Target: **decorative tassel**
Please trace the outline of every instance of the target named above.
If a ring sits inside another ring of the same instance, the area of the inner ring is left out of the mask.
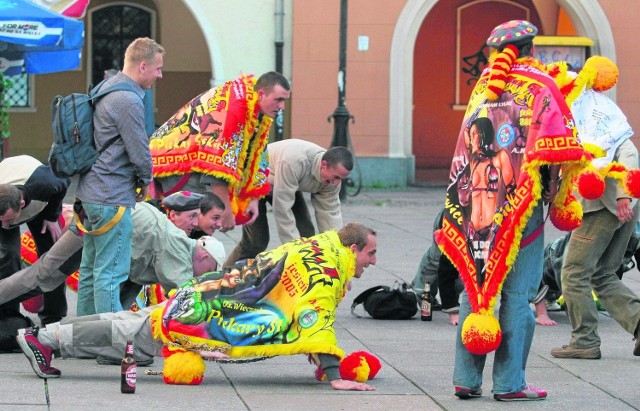
[[[381,368],[381,364],[378,358],[365,351],[356,351],[344,358],[341,362],[339,369],[340,374],[342,379],[347,380],[351,380],[363,383],[375,377]]]
[[[518,48],[513,45],[509,44],[499,53],[495,57],[492,63],[488,81],[487,84],[486,95],[489,100],[497,100],[502,93],[506,84],[506,80],[512,66],[519,54]]]

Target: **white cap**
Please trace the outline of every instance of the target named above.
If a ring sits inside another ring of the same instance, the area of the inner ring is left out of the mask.
[[[198,241],[210,256],[211,255],[218,265],[217,270],[221,270],[224,264],[226,257],[226,253],[223,245],[220,241],[213,237],[209,236],[202,236]]]

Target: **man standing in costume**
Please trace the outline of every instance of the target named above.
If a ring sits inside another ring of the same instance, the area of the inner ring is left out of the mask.
[[[453,159],[450,184],[447,194],[442,229],[435,234],[438,245],[460,272],[466,291],[462,293],[453,379],[455,395],[463,399],[481,397],[482,375],[487,353],[496,349],[493,370],[493,398],[500,401],[537,400],[546,398],[547,393],[528,384],[525,377],[525,367],[535,327],[535,320],[529,305],[537,292],[542,272],[543,242],[543,217],[542,200],[551,203],[558,191],[560,164],[581,161],[584,151],[574,136],[571,114],[558,88],[542,63],[533,58],[533,39],[538,29],[527,21],[516,20],[501,24],[493,30],[486,43],[496,50],[470,97]],[[480,138],[472,128],[479,123],[477,119],[488,119],[495,135]],[[501,294],[499,321],[492,315],[499,290]],[[551,177],[543,184],[541,169],[546,170]],[[492,201],[474,202],[476,195]]]
[[[616,273],[620,266],[638,219],[639,204],[616,179],[606,178],[604,194],[599,199],[589,200],[581,198],[584,215],[582,225],[573,231],[567,245],[561,272],[562,293],[572,328],[570,344],[550,350],[553,356],[558,358],[601,359],[600,342],[598,331],[598,311],[592,297],[591,288],[605,309],[636,340],[632,355],[640,356],[639,324],[640,320],[640,298],[622,282]],[[602,158],[593,159],[594,166],[602,168],[614,162],[628,169],[638,168],[638,151],[630,139],[633,132],[625,116],[617,105],[602,93],[616,84],[618,76],[617,66],[609,59],[599,56],[593,56],[586,61],[584,67],[573,82],[573,90],[567,99],[575,118],[577,128],[584,142],[596,145],[606,153]]]
[[[153,176],[156,183],[154,196],[160,198],[179,190],[186,190],[202,193],[210,190],[225,202],[225,212],[222,219],[222,232],[230,230],[238,224],[252,224],[258,216],[258,200],[269,193],[271,187],[267,181],[269,165],[267,149],[269,129],[273,119],[283,107],[290,94],[290,85],[284,76],[276,72],[267,72],[257,80],[252,76],[242,76],[235,80],[229,81],[194,98],[175,114],[151,136],[150,147],[153,160]]]
[[[257,219],[251,224],[245,224],[242,228],[242,238],[227,260],[230,265],[241,259],[253,258],[259,253],[267,249],[270,239],[268,222],[266,212],[266,202],[271,203],[278,234],[282,244],[302,237],[310,237],[316,233],[303,193],[310,193],[318,230],[322,232],[332,229],[337,229],[343,225],[339,195],[341,182],[348,177],[353,167],[353,156],[349,149],[342,147],[334,147],[327,150],[311,142],[297,139],[288,139],[268,144],[270,169],[268,179],[272,189],[271,194],[259,200],[259,213]]]
[[[362,276],[365,268],[376,263],[377,240],[374,231],[358,223],[348,223],[337,232],[332,230],[312,237],[297,240],[260,254],[239,271],[242,282],[233,279],[228,271],[207,274],[184,284],[167,303],[135,312],[110,313],[76,319],[54,324],[42,329],[32,328],[24,330],[18,337],[20,345],[37,375],[42,378],[56,378],[62,373],[51,365],[52,349],[60,349],[65,358],[92,358],[98,355],[120,359],[127,340],[133,338],[136,357],[144,360],[161,355],[166,356],[163,374],[165,382],[172,384],[201,384],[204,372],[203,358],[235,358],[303,354],[311,354],[320,365],[333,389],[371,391],[375,388],[363,383],[342,379],[338,371],[339,361],[345,353],[338,346],[334,328],[337,306],[345,295],[349,281]],[[221,293],[224,286],[233,288]]]

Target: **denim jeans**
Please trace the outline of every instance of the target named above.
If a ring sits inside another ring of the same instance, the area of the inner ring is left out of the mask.
[[[78,316],[107,312],[115,312],[123,309],[119,297],[120,286],[128,277],[130,267],[132,230],[131,209],[127,208],[120,221],[106,233],[98,236],[84,234],[84,245],[81,264],[78,290],[77,311]],[[118,210],[118,206],[112,206],[88,203],[82,203],[86,216],[84,223],[86,230],[93,230],[98,229],[111,220]]]
[[[567,246],[565,260],[561,272],[562,290],[567,306],[567,313],[573,329],[569,346],[579,348],[591,348],[600,346],[600,338],[597,331],[598,313],[591,294],[592,287],[606,311],[628,332],[634,335],[640,320],[640,298],[622,282],[616,274],[637,221],[639,208],[636,203],[633,220],[625,224],[621,224],[616,216],[606,209],[584,214],[582,225],[573,231]]]
[[[524,248],[520,249],[514,265],[505,280],[502,288],[498,319],[502,332],[502,341],[495,353],[493,369],[493,394],[519,392],[526,386],[525,369],[535,329],[535,318],[528,303],[536,296],[542,273],[544,238],[542,233]],[[469,352],[463,344],[461,338],[462,326],[471,310],[466,291],[461,294],[461,301],[456,342],[456,353],[453,380],[454,385],[471,389],[478,389],[482,384],[482,375],[487,355],[475,355]],[[541,202],[535,208],[524,230],[523,240],[543,224],[543,208]]]

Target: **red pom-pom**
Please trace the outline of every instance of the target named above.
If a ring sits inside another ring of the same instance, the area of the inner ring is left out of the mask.
[[[24,301],[22,303],[23,308],[30,313],[34,313],[35,314],[39,312],[43,306],[43,298],[42,294],[35,296]]]
[[[553,225],[560,230],[565,231],[572,231],[581,225],[583,214],[581,205],[573,195],[568,195],[564,205],[558,208],[557,204],[553,203],[549,212],[549,217]]]
[[[605,183],[604,179],[601,175],[591,169],[580,174],[578,178],[578,191],[580,195],[584,198],[588,200],[594,200],[599,198],[603,195],[605,188]]]
[[[636,169],[628,171],[625,177],[624,182],[627,191],[635,198],[640,198],[640,170]]]
[[[367,352],[363,351],[357,351],[345,357],[341,362],[339,369],[340,374],[342,379],[347,380],[351,380],[364,383],[369,379],[373,379],[380,369],[381,365],[380,361],[374,356]]]

